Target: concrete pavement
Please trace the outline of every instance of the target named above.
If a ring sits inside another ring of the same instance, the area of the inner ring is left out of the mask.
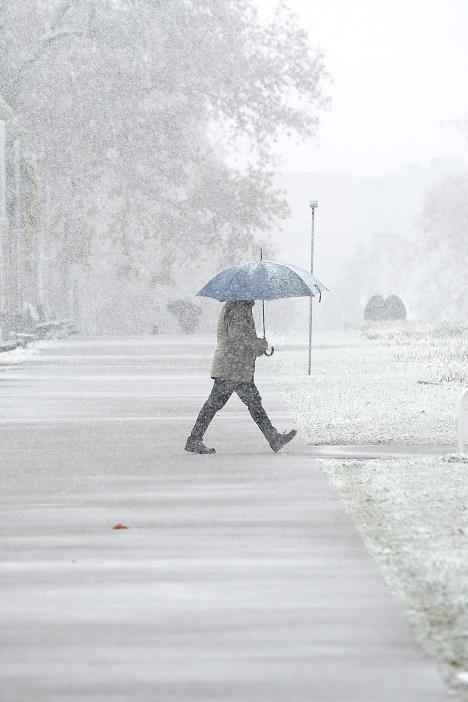
[[[20,365],[0,371],[0,458],[2,470],[0,550],[1,623],[0,702],[211,702],[441,702],[449,697],[435,667],[414,642],[400,609],[373,565],[339,499],[300,436],[278,456],[271,452],[240,401],[234,397],[213,424],[205,440],[219,451],[215,457],[184,454],[183,442],[211,385],[209,377],[211,346],[204,338],[77,339],[48,345]],[[257,383],[275,424],[282,430],[292,426],[275,385],[262,370],[269,362],[261,359]],[[129,530],[112,530],[117,521],[129,525]]]

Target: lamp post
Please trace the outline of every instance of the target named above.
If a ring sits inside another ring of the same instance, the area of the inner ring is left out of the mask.
[[[21,219],[21,147],[19,139],[15,139],[13,143],[14,179],[14,190],[15,194],[14,203],[14,236],[10,233],[11,271],[12,274],[10,282],[12,289],[12,293],[15,297],[14,304],[14,313],[22,313],[23,309],[23,273]]]
[[[8,223],[6,207],[6,122],[0,119],[0,321],[2,334],[6,336],[5,322],[6,324],[7,300],[7,268],[6,263],[8,228]]]
[[[318,200],[310,200],[311,216],[311,256],[310,271],[313,276],[314,264],[314,247],[315,225],[315,210],[318,206]],[[309,316],[309,344],[308,367],[308,375],[311,376],[311,361],[312,339],[312,334],[313,312],[312,301],[313,299],[311,295],[310,299]]]

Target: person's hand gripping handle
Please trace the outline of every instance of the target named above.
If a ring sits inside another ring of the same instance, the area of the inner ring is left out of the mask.
[[[270,351],[268,351],[268,343],[265,337],[264,338],[263,340],[265,344],[265,349],[263,353],[264,356],[271,357],[274,353],[274,346],[271,346]]]

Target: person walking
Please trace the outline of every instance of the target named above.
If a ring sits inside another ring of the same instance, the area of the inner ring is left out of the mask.
[[[273,451],[277,452],[297,434],[296,430],[280,434],[272,424],[262,405],[262,399],[254,381],[255,363],[257,357],[263,355],[269,346],[267,340],[257,337],[252,309],[255,302],[251,300],[226,301],[219,316],[217,331],[217,346],[214,356],[211,373],[214,383],[210,396],[201,409],[190,435],[186,442],[185,451],[201,454],[214,454],[216,449],[206,447],[203,441],[204,434],[216,413],[223,408],[231,396],[235,392],[247,407],[253,419],[261,430]]]

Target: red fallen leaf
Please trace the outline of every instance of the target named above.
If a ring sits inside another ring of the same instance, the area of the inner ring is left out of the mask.
[[[111,528],[116,529],[127,529],[129,528],[125,525],[121,523],[117,523]]]

